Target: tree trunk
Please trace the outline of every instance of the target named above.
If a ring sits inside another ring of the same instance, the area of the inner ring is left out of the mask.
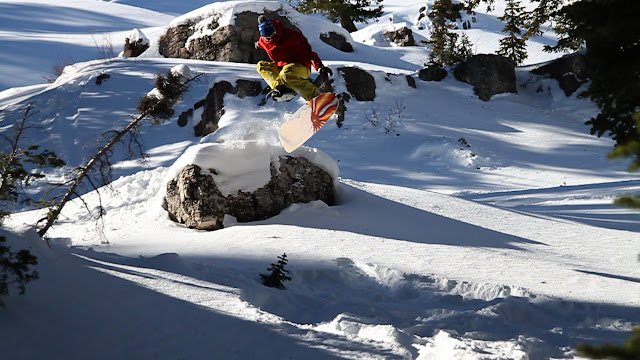
[[[342,27],[351,33],[357,31],[357,29],[354,23],[350,17],[346,15],[340,15],[339,19]]]

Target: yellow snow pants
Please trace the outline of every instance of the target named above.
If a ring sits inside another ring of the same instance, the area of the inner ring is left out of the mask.
[[[296,63],[292,63],[288,64],[283,67],[278,67],[274,62],[264,61],[260,61],[257,65],[257,70],[270,87],[274,90],[278,85],[283,85],[293,90],[302,96],[305,100],[309,100],[319,95],[320,93],[317,87],[308,79],[310,75],[310,70],[304,65]]]

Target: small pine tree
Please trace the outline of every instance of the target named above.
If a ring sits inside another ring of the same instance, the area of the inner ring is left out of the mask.
[[[521,27],[525,24],[525,20],[522,16],[524,8],[521,4],[520,0],[508,0],[504,15],[498,19],[506,22],[503,32],[507,34],[507,36],[500,40],[500,48],[496,53],[512,59],[516,64],[520,64],[528,56],[526,50],[526,38],[522,36]]]
[[[365,22],[369,19],[380,17],[383,12],[383,7],[380,0],[299,0],[296,9],[303,13],[319,13],[325,15],[333,22],[339,22],[343,28],[350,32],[358,31],[354,22]],[[374,5],[379,6],[371,8]]]
[[[597,346],[588,344],[582,344],[578,345],[577,349],[580,354],[593,359],[627,360],[635,360],[640,359],[640,327],[636,327],[632,332],[631,336],[626,340],[622,346],[610,344],[605,344],[601,346]]]
[[[282,254],[284,255],[278,257],[279,261],[275,264],[272,263],[270,268],[266,269],[272,272],[269,275],[261,274],[260,275],[263,285],[270,287],[281,289],[285,289],[284,282],[292,280],[291,276],[285,275],[290,272],[284,268],[288,262],[286,258],[286,253]]]
[[[430,59],[430,64],[450,66],[461,62],[472,55],[471,44],[467,36],[463,34],[461,37],[450,30],[451,26],[446,21],[452,19],[452,13],[458,13],[462,8],[459,4],[453,4],[451,0],[436,0],[433,5],[431,11],[428,16],[432,19],[433,28],[430,39],[427,43],[431,50]]]

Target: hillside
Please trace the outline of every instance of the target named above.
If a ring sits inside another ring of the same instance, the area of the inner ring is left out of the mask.
[[[180,128],[174,118],[159,125],[146,124],[141,129],[147,161],[127,160],[122,148],[114,152],[114,182],[99,193],[107,214],[98,224],[85,208],[96,209],[99,195],[94,191],[69,205],[48,235],[51,248],[33,234],[32,227],[44,211],[20,209],[2,224],[16,248],[29,247],[38,256],[41,279],[28,285],[26,295],[6,297],[7,310],[0,311],[0,344],[9,359],[129,358],[142,359],[284,359],[373,358],[386,359],[578,359],[573,349],[578,342],[621,342],[640,321],[640,265],[637,261],[640,213],[611,205],[617,195],[640,190],[640,175],[625,172],[627,161],[606,159],[614,141],[590,135],[584,122],[598,111],[588,100],[566,96],[555,81],[529,73],[536,64],[556,57],[541,51],[543,45],[554,41],[551,31],[531,41],[527,65],[516,68],[518,94],[498,94],[486,103],[478,98],[470,85],[457,81],[451,73],[443,82],[423,82],[416,77],[429,55],[427,47],[397,47],[382,39],[387,23],[407,23],[418,40],[429,38],[429,20],[418,18],[420,8],[433,2],[384,1],[386,15],[349,36],[355,52],[345,54],[321,42],[314,33],[343,30],[321,17],[300,14],[281,2],[123,1],[67,1],[35,0],[25,3],[13,0],[0,4],[0,38],[11,46],[1,52],[11,56],[11,64],[0,71],[0,114],[3,135],[31,102],[37,111],[29,121],[44,131],[31,131],[28,139],[56,152],[69,166],[46,174],[50,180],[64,179],[67,170],[84,162],[101,133],[126,125],[140,98],[154,88],[153,77],[181,64],[205,77],[192,85],[175,110],[178,115],[206,97],[214,83],[241,79],[262,81],[253,64],[163,58],[157,44],[166,27],[213,13],[231,23],[236,12],[284,7],[334,74],[336,92],[348,91],[337,68],[352,65],[370,72],[376,80],[375,101],[349,101],[343,127],[330,120],[302,149],[337,167],[338,205],[330,207],[320,201],[293,205],[274,218],[242,224],[229,219],[224,229],[211,232],[194,230],[172,222],[160,205],[169,179],[185,163],[187,150],[199,144],[230,145],[230,158],[258,159],[266,149],[279,148],[277,129],[305,100],[259,105],[262,98],[226,95],[219,130],[202,138],[193,136],[195,120]],[[497,19],[504,6],[499,0],[495,13],[479,13],[469,34],[479,54],[495,52],[502,27]],[[114,54],[121,52],[124,38],[134,28],[141,28],[152,45],[140,58],[98,58],[94,39],[110,37]],[[293,280],[282,290],[261,286],[259,276],[285,252]],[[69,54],[75,59],[53,83],[42,83],[41,76]],[[417,79],[417,88],[407,87],[406,74]],[[96,76],[106,73],[111,76],[98,86]],[[36,16],[46,12],[49,20]]]

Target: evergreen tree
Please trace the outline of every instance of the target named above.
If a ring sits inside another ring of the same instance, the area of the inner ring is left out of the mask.
[[[303,13],[319,13],[324,15],[334,22],[340,22],[341,26],[350,32],[358,31],[354,22],[366,22],[368,19],[380,17],[383,12],[382,0],[299,0],[296,9]],[[378,6],[372,8],[370,6]]]
[[[522,37],[526,40],[534,36],[538,36],[542,34],[541,27],[543,24],[551,20],[557,21],[557,11],[565,4],[572,1],[570,0],[531,0],[532,3],[539,3],[533,10],[529,11],[522,10],[520,16],[524,20],[523,27],[525,31]],[[465,9],[469,12],[473,11],[481,3],[487,4],[487,11],[492,11],[495,0],[465,0]]]
[[[454,13],[458,13],[462,9],[461,4],[453,4],[451,0],[436,0],[433,5],[432,9],[428,16],[431,18],[433,26],[430,39],[427,43],[431,50],[430,61],[432,64],[450,66],[462,62],[472,54],[470,41],[466,35],[460,36],[450,30],[452,26],[447,23],[448,20],[455,19]]]
[[[542,35],[541,26],[545,23],[552,20],[557,22],[558,18],[558,14],[557,11],[563,7],[563,5],[571,0],[532,0],[532,2],[536,2],[539,4],[531,11],[523,12],[523,15],[526,20],[525,26],[526,30],[524,35],[525,39],[529,39],[531,37]]]
[[[286,253],[282,254],[284,255],[278,257],[279,261],[275,264],[272,263],[270,268],[266,269],[272,272],[269,275],[261,274],[260,275],[263,285],[280,289],[285,289],[283,282],[292,280],[292,278],[287,275],[288,271],[284,268],[287,264]]]
[[[626,360],[635,360],[640,359],[640,327],[636,327],[632,332],[631,336],[626,340],[622,346],[607,344],[600,346],[585,344],[578,345],[577,349],[580,354],[595,359]]]
[[[498,19],[506,22],[503,32],[508,36],[500,40],[500,48],[497,53],[513,60],[516,64],[520,64],[527,57],[526,46],[526,38],[522,36],[521,27],[525,25],[525,20],[522,16],[524,8],[520,4],[520,0],[508,0],[504,15]]]

